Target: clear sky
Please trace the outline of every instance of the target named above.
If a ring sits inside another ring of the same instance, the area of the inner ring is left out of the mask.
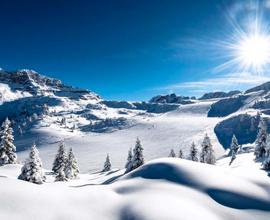
[[[222,1],[216,0],[98,0],[44,0],[22,1],[7,0],[1,2],[0,24],[1,28],[0,43],[0,65],[3,69],[10,70],[27,68],[35,70],[45,75],[61,79],[65,83],[80,87],[87,88],[96,92],[106,99],[127,100],[146,100],[154,95],[162,93],[175,92],[181,95],[200,95],[207,91],[235,89],[239,87],[246,88],[252,84],[269,79],[264,76],[251,82],[238,82],[231,68],[220,71],[212,71],[226,61],[226,56],[222,56],[223,52],[220,48],[215,46],[216,39],[222,41],[233,31],[226,15],[239,12],[245,14],[246,10],[251,11],[253,7],[246,9],[247,0],[243,1],[231,0]],[[268,11],[267,1],[264,6]],[[249,77],[248,73],[243,77]]]

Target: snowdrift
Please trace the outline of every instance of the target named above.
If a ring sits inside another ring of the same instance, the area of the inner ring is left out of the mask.
[[[124,172],[120,171],[98,174],[81,174],[80,180],[76,180],[65,183],[61,182],[53,182],[37,185],[15,179],[20,166],[10,166],[0,167],[0,219],[20,219],[24,220],[35,219],[47,220],[62,219],[82,220],[86,219],[113,220],[125,220],[129,219],[138,220],[167,220],[206,219],[211,220],[256,219],[265,220],[270,218],[270,180],[266,173],[256,169],[257,175],[248,176],[248,168],[242,175],[232,169],[198,163],[176,158],[162,158],[150,162],[130,173],[119,178]],[[110,184],[97,184],[99,177],[106,183],[115,180]],[[239,155],[238,164],[241,158]]]

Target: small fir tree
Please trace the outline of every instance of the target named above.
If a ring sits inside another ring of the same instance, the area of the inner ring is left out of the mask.
[[[2,124],[0,134],[0,165],[9,164],[14,164],[17,162],[16,147],[13,143],[14,139],[13,134],[13,130],[11,126],[11,123],[7,117],[6,119]]]
[[[180,148],[178,157],[181,159],[185,158],[184,157],[184,156],[183,152]]]
[[[77,160],[73,152],[72,148],[70,148],[66,164],[65,171],[65,176],[69,179],[77,179],[78,177],[79,172],[79,168],[78,165]]]
[[[132,161],[133,157],[132,152],[132,148],[130,148],[128,152],[128,155],[126,165],[125,163],[126,172],[129,172],[132,168]]]
[[[205,163],[211,164],[215,164],[216,160],[214,153],[213,147],[210,140],[209,136],[206,134],[202,143],[201,148],[200,162]]]
[[[189,159],[192,161],[198,162],[199,161],[198,154],[198,150],[194,142],[193,141],[190,148]]]
[[[235,135],[233,135],[232,138],[230,148],[231,153],[231,157],[230,166],[235,159],[236,159],[236,155],[239,148],[239,145],[237,139]]]
[[[64,142],[62,140],[59,145],[58,153],[57,154],[54,161],[53,166],[52,168],[53,172],[58,173],[62,167],[64,172],[65,169],[67,160],[67,156],[65,150]]]
[[[42,184],[45,180],[46,179],[44,174],[43,172],[41,159],[40,159],[38,150],[37,149],[35,144],[33,144],[31,148],[31,150],[29,156],[21,170],[21,173],[18,178],[22,180],[38,184]]]
[[[255,150],[254,152],[256,159],[264,158],[262,157],[266,156],[266,151],[267,131],[267,126],[264,119],[262,118],[260,118],[259,129],[257,136],[257,138],[255,144]]]
[[[140,138],[137,138],[135,146],[133,152],[132,166],[132,170],[133,170],[143,165],[144,163],[143,148],[139,139]]]
[[[176,155],[173,149],[172,148],[169,154],[169,157],[176,157]]]
[[[67,181],[68,180],[66,176],[64,171],[64,167],[62,167],[57,171],[56,175],[57,174],[55,177],[55,182],[60,181]]]
[[[104,165],[103,172],[106,172],[111,170],[111,164],[110,159],[108,154],[107,153],[106,159]]]

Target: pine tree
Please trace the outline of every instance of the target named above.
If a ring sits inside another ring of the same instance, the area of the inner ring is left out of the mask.
[[[169,154],[169,157],[176,157],[176,155],[173,149],[172,148]]]
[[[64,167],[62,167],[57,171],[57,176],[56,174],[55,179],[56,183],[58,181],[67,181],[68,180],[66,176],[64,171]]]
[[[11,126],[11,123],[7,117],[6,119],[2,124],[1,130],[0,133],[0,165],[7,164],[14,164],[17,162],[16,147],[13,143],[14,139],[13,134],[13,130]]]
[[[198,154],[198,150],[194,142],[192,142],[190,149],[189,158],[191,161],[195,161],[198,162],[199,161]]]
[[[132,160],[133,156],[132,153],[132,149],[130,148],[128,152],[127,163],[126,161],[125,167],[127,172],[131,170],[132,168]]]
[[[70,148],[66,164],[65,171],[65,176],[69,179],[74,179],[78,178],[79,170],[79,169],[76,158],[73,152],[72,148]]]
[[[202,143],[201,148],[200,162],[205,163],[211,164],[215,164],[216,160],[214,153],[214,152],[210,139],[207,134],[206,134]]]
[[[255,151],[254,153],[256,157],[256,159],[263,158],[265,155],[266,151],[267,131],[267,126],[264,119],[262,117],[260,120],[259,126],[259,130],[255,144]]]
[[[139,138],[137,138],[135,146],[133,150],[132,168],[132,170],[133,170],[139,167],[144,164],[144,162],[143,149],[140,141]]]
[[[239,148],[239,145],[237,139],[235,135],[233,135],[232,138],[230,147],[231,153],[231,157],[230,166],[234,160],[235,160],[237,152]]]
[[[43,172],[41,159],[40,159],[38,150],[37,149],[35,144],[33,144],[30,152],[29,157],[26,161],[23,167],[22,167],[20,176],[18,177],[19,179],[34,183],[38,184],[42,184],[45,180],[46,179],[44,174]]]
[[[106,172],[111,170],[111,164],[110,159],[108,154],[107,153],[106,159],[104,165],[103,172]]]
[[[59,145],[58,153],[57,154],[54,161],[52,169],[55,173],[59,173],[59,172],[63,167],[63,172],[65,169],[67,160],[67,156],[65,150],[64,142],[62,140]]]
[[[184,156],[183,152],[180,148],[178,157],[181,159],[185,158],[184,157]]]
[[[267,159],[270,155],[270,136],[268,133],[266,141],[266,152],[265,155]]]

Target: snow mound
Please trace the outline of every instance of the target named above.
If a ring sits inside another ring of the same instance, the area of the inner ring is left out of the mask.
[[[166,181],[188,187],[207,195],[222,206],[237,209],[252,209],[266,211],[270,211],[270,190],[269,192],[270,181],[268,177],[264,178],[264,181],[247,180],[245,176],[237,175],[229,169],[211,165],[194,162],[177,158],[163,158],[161,159],[153,160],[122,178],[124,180],[139,178],[150,180]]]
[[[85,174],[80,174],[80,179],[67,182],[56,182],[50,181],[42,185],[38,185],[15,179],[21,166],[17,165],[11,165],[0,167],[0,213],[0,219],[18,220],[41,219],[52,220],[56,219],[75,220],[93,219],[106,220],[148,220],[152,219],[159,220],[169,219],[174,220],[184,220],[199,219],[220,220],[235,219],[240,220],[253,219],[268,220],[270,216],[270,181],[265,172],[258,170],[249,154],[237,155],[235,166],[231,169],[227,166],[229,162],[228,157],[218,162],[218,166],[203,164],[176,158],[163,158],[151,161],[130,173],[119,178],[124,173],[118,170],[105,173]],[[254,175],[248,176],[249,167],[252,163],[252,171]],[[242,166],[243,170],[239,172],[238,166]]]

